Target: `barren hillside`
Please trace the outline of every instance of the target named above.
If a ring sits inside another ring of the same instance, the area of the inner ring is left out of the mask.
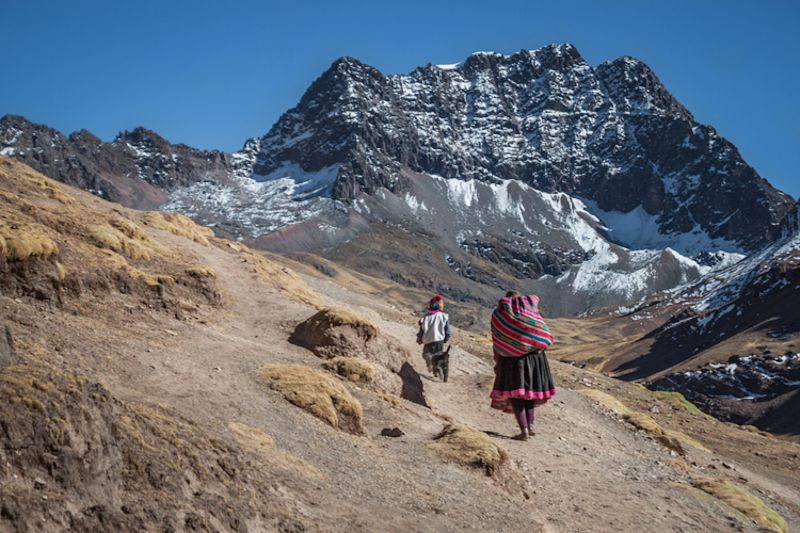
[[[666,531],[789,531],[800,525],[800,445],[703,416],[678,396],[656,395],[646,389],[566,364],[553,363],[559,390],[554,401],[537,411],[536,436],[529,442],[513,442],[514,420],[487,407],[492,374],[486,339],[472,333],[456,332],[449,384],[428,376],[414,340],[415,318],[411,312],[425,296],[339,267],[334,274],[281,257],[258,254],[175,215],[132,211],[49,180],[20,163],[0,157],[0,463],[0,529],[11,531],[107,531],[130,530],[207,531],[630,531],[657,526]]]

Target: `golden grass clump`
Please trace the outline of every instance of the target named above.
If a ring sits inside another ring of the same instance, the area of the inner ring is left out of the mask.
[[[683,410],[692,414],[712,420],[714,420],[713,417],[703,412],[694,404],[685,398],[685,396],[679,392],[675,391],[655,391],[654,394],[657,398],[667,403],[677,410]]]
[[[650,416],[643,413],[636,412],[632,412],[622,416],[624,419],[638,429],[642,430],[650,434],[665,446],[679,453],[684,454],[685,450],[680,440],[676,438],[677,432],[667,432],[654,420]]]
[[[369,321],[352,311],[342,308],[326,308],[321,310],[306,321],[306,328],[312,331],[323,332],[331,328],[342,326],[347,326],[357,331],[359,335],[364,341],[368,341],[378,336],[379,332],[378,328]]]
[[[317,308],[321,307],[321,299],[319,293],[313,289],[301,278],[295,272],[272,261],[262,254],[251,250],[242,244],[236,244],[233,249],[241,253],[244,262],[250,266],[253,273],[257,275],[260,279],[284,293],[289,297],[301,303]]]
[[[633,413],[633,411],[619,401],[618,399],[611,395],[602,391],[594,389],[587,389],[578,391],[588,397],[605,409],[616,413],[623,416]]]
[[[58,246],[49,236],[44,227],[37,224],[22,226],[13,226],[0,223],[0,250],[8,261],[21,261],[33,257],[48,258],[58,254]]]
[[[760,429],[752,424],[747,424],[749,425],[745,425],[739,426],[743,429],[749,432],[765,437],[773,437],[773,435]]]
[[[56,278],[59,282],[63,282],[66,278],[67,272],[66,274],[66,269],[64,267],[60,262],[56,261],[55,264],[56,273],[55,271]]]
[[[53,199],[64,205],[75,205],[75,200],[61,189],[60,186],[54,186],[46,185],[45,188],[45,192],[49,198]]]
[[[291,403],[307,411],[332,426],[358,435],[363,432],[362,423],[363,410],[360,404],[341,383],[324,373],[306,366],[297,364],[277,364],[263,367],[260,371],[260,376],[269,382],[270,387],[279,392]]]
[[[209,278],[216,279],[217,275],[211,268],[203,266],[196,266],[185,269],[185,273],[192,277],[197,278]]]
[[[109,222],[109,224],[121,232],[130,239],[140,240],[144,240],[145,238],[137,224],[130,220],[120,217],[114,217]]]
[[[235,436],[240,445],[245,449],[258,454],[270,464],[296,472],[306,477],[319,479],[323,477],[317,468],[300,458],[278,447],[271,436],[259,429],[240,422],[233,421],[228,424],[228,428]]]
[[[195,223],[186,216],[172,212],[151,211],[144,214],[144,223],[149,226],[158,229],[171,233],[175,235],[187,238],[204,246],[208,246],[209,242],[208,238],[213,236],[213,230]]]
[[[708,478],[694,480],[693,485],[697,488],[709,494],[737,511],[763,528],[780,533],[788,533],[788,527],[785,519],[774,510],[769,507],[759,498],[729,481]]]
[[[475,429],[454,424],[448,424],[434,438],[435,442],[430,445],[433,450],[445,459],[452,460],[463,465],[483,468],[487,475],[492,475],[502,465],[507,461],[509,457],[507,452],[496,444],[484,433]]]
[[[95,244],[100,247],[123,253],[128,257],[135,260],[138,259],[150,260],[153,254],[141,243],[129,237],[122,231],[110,225],[103,224],[91,226],[89,230],[90,237]]]
[[[383,391],[378,391],[377,394],[379,398],[388,403],[393,407],[398,408],[403,407],[403,399],[395,394],[388,393]]]
[[[689,464],[682,459],[678,458],[671,458],[666,460],[666,464],[671,466],[681,473],[689,475],[693,475],[693,471]]]
[[[334,372],[354,382],[372,383],[374,379],[374,368],[370,363],[363,359],[356,357],[336,357],[326,361],[321,365],[326,369]]]
[[[356,313],[350,310],[342,308],[328,308],[321,311],[321,317],[329,322],[333,326],[343,326],[341,325],[351,326],[357,329],[361,329],[368,333],[365,337],[370,338],[376,337],[378,330],[369,320],[362,317]]]
[[[650,434],[657,440],[667,447],[684,455],[686,445],[705,451],[710,451],[700,442],[680,432],[665,429],[661,426],[649,415],[635,411],[629,408],[616,398],[608,393],[594,389],[588,389],[579,391],[594,401],[603,408],[616,413],[633,426]]]
[[[681,432],[671,430],[665,428],[664,430],[667,436],[672,439],[676,440],[681,443],[682,447],[691,447],[710,453],[714,452],[699,441]]]

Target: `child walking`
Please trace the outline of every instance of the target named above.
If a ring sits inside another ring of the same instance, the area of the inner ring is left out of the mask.
[[[423,357],[425,360],[428,371],[433,373],[433,355],[444,353],[444,344],[449,341],[451,335],[450,324],[448,315],[444,311],[444,303],[442,297],[436,293],[429,302],[429,309],[425,316],[419,320],[419,329],[417,335],[417,343],[423,345]]]

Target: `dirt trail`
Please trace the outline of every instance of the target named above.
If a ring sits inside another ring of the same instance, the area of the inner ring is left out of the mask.
[[[406,402],[398,409],[356,385],[348,385],[364,406],[367,437],[357,437],[341,433],[289,405],[256,378],[258,367],[270,362],[298,362],[319,367],[320,359],[287,341],[293,326],[313,313],[313,309],[288,301],[285,296],[259,282],[245,263],[231,261],[232,252],[213,247],[203,248],[178,237],[172,239],[176,247],[199,256],[199,262],[216,271],[226,309],[193,322],[169,322],[168,332],[158,336],[158,349],[135,354],[140,366],[107,378],[116,392],[135,400],[145,395],[223,433],[232,420],[246,423],[272,434],[278,446],[311,463],[323,473],[323,480],[283,478],[280,486],[301,496],[299,520],[313,531],[319,523],[327,524],[322,530],[501,531],[635,531],[655,524],[667,531],[720,531],[751,530],[739,523],[733,513],[689,486],[687,476],[670,464],[676,454],[596,406],[566,385],[581,378],[572,367],[557,365],[557,376],[562,382],[555,400],[537,411],[536,434],[528,443],[508,439],[516,431],[513,417],[489,409],[487,398],[492,372],[489,364],[457,347],[453,350],[450,383],[444,384],[427,377],[421,357],[413,362],[422,379],[430,409]],[[444,463],[427,450],[433,435],[443,427],[446,417],[484,431],[511,454],[511,466],[524,476],[510,486],[469,469]],[[416,354],[414,317],[398,322],[398,309],[371,296],[352,292],[326,279],[308,276],[305,280],[321,293],[325,305],[346,306],[361,312]],[[714,460],[713,455],[692,449],[687,460],[702,466]],[[406,434],[397,440],[377,436],[383,427],[400,427]],[[781,485],[772,488],[797,499],[798,491]]]
[[[509,439],[517,430],[513,417],[491,409],[488,404],[488,392],[493,374],[489,364],[458,347],[456,338],[451,362],[451,380],[447,384],[428,378],[420,358],[415,365],[425,384],[425,394],[433,410],[492,435],[495,441],[510,452],[513,462],[526,475],[529,485],[521,487],[531,498],[531,510],[547,531],[624,531],[641,529],[645,524],[660,524],[668,530],[728,531],[739,528],[734,516],[689,485],[685,473],[675,468],[676,454],[616,417],[610,416],[570,387],[588,388],[581,381],[587,373],[566,365],[554,363],[557,378],[562,378],[557,396],[551,403],[537,411],[536,436],[526,443]],[[309,278],[310,282],[332,302],[365,310],[386,308],[384,304],[364,295],[352,293],[328,281]],[[401,324],[390,313],[390,320],[374,319],[384,331],[394,336],[415,353],[420,350],[413,342],[415,329],[413,316]],[[747,472],[747,479],[756,480],[789,503],[796,517],[799,487],[777,482],[753,472]],[[705,466],[722,460],[714,454],[691,449],[686,459],[701,474],[706,472]],[[613,382],[620,395],[633,385]]]

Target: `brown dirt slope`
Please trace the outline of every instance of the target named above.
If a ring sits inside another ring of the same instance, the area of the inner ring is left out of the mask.
[[[449,384],[429,377],[415,354],[406,361],[426,402],[417,404],[377,387],[323,370],[324,359],[288,340],[295,328],[324,308],[344,308],[366,317],[379,334],[413,355],[416,317],[399,312],[391,302],[323,275],[299,275],[286,265],[200,231],[166,230],[147,225],[143,215],[28,175],[29,170],[0,160],[4,174],[0,189],[12,202],[2,206],[7,233],[22,231],[34,252],[7,254],[9,240],[20,251],[16,234],[5,239],[0,294],[0,360],[0,457],[0,530],[39,531],[197,530],[202,531],[635,531],[656,524],[666,530],[758,531],[747,510],[764,511],[750,498],[740,496],[736,507],[699,487],[698,479],[718,479],[745,491],[785,520],[790,531],[800,525],[798,445],[703,417],[671,405],[643,388],[553,361],[559,390],[555,399],[537,412],[536,435],[530,442],[513,441],[514,421],[487,406],[491,371],[484,341],[456,335]],[[343,431],[289,400],[260,370],[286,365],[322,372],[361,406],[360,432]],[[613,396],[633,412],[645,413],[667,434],[681,433],[703,445],[671,449],[654,436],[577,391],[592,388]],[[136,244],[100,237],[114,249],[99,246],[89,227],[111,227]],[[145,276],[169,276],[175,280],[151,289]],[[113,216],[135,222],[142,239],[123,223],[111,225]],[[397,376],[378,359],[369,359],[375,370]],[[190,270],[204,279],[204,286],[181,276]],[[380,436],[385,428],[400,428],[399,437]],[[110,252],[124,258],[125,263],[103,262]],[[58,262],[65,271],[64,284],[58,285]],[[762,513],[773,524],[780,524],[772,513]]]

